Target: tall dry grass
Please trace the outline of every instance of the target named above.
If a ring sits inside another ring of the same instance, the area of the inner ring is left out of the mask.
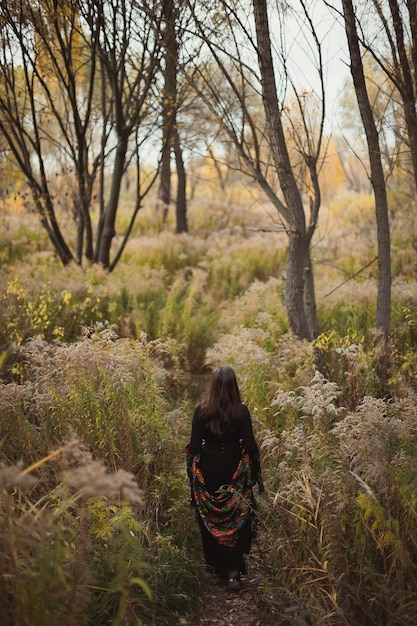
[[[167,391],[170,378],[158,358],[158,349],[151,344],[120,339],[108,329],[100,333],[86,329],[85,338],[72,344],[34,340],[13,349],[13,368],[16,381],[0,385],[0,403],[3,408],[0,430],[2,468],[0,472],[0,541],[4,557],[0,577],[8,583],[2,587],[1,623],[5,625],[84,624],[92,623],[131,624],[175,623],[173,615],[190,610],[198,588],[194,558],[181,548],[189,528],[179,516],[179,502],[186,506],[188,496],[182,464],[182,447],[178,440],[179,416],[169,411]],[[178,509],[170,509],[174,500]]]
[[[414,624],[417,606],[414,590],[417,582],[415,564],[417,556],[415,483],[417,478],[416,397],[412,394],[406,399],[393,402],[365,396],[355,410],[350,411],[339,404],[340,389],[317,373],[309,385],[301,387],[297,393],[278,391],[270,407],[276,411],[278,423],[282,423],[282,415],[295,414],[294,425],[282,430],[271,429],[263,434],[262,445],[269,489],[268,501],[263,503],[268,550],[266,565],[266,591],[271,597],[269,617],[276,616],[276,624],[292,624],[296,616],[303,623],[358,626],[366,624]],[[292,609],[283,603],[292,597]]]
[[[1,624],[17,626],[49,624],[175,624],[194,619],[202,564],[198,530],[188,507],[188,490],[183,455],[194,405],[212,367],[225,362],[235,367],[244,399],[251,411],[262,451],[267,497],[260,502],[265,540],[258,622],[268,624],[410,624],[415,606],[415,416],[417,324],[415,279],[410,230],[396,222],[395,233],[390,379],[382,397],[375,370],[374,331],[376,279],[371,240],[375,235],[370,198],[338,198],[321,222],[313,250],[317,287],[323,377],[315,373],[313,346],[289,336],[285,308],[285,238],[263,208],[196,197],[190,211],[190,235],[175,236],[171,215],[166,226],[156,219],[151,207],[143,211],[120,267],[110,276],[98,267],[59,267],[49,254],[39,230],[11,217],[10,228],[2,230],[1,243],[13,255],[0,254],[0,461],[0,538],[2,551],[0,597]]]

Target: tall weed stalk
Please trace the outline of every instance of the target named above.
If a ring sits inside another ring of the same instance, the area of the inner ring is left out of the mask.
[[[15,477],[10,490],[7,481],[2,492],[0,540],[6,556],[1,573],[1,581],[8,581],[5,592],[5,626],[64,623],[143,624],[171,624],[191,607],[198,589],[198,580],[194,574],[194,561],[180,543],[186,533],[183,521],[179,522],[178,506],[187,502],[185,470],[180,462],[177,432],[181,418],[169,412],[169,377],[159,361],[153,344],[120,339],[107,329],[99,335],[89,330],[83,340],[71,345],[34,340],[15,348],[14,358],[20,382],[0,385],[1,400],[7,411],[0,423],[2,475]],[[25,466],[32,466],[37,481],[26,493],[16,488],[29,474]],[[79,594],[83,598],[72,618],[66,616]],[[61,446],[61,441],[74,437],[83,444]],[[173,578],[177,583],[167,588],[164,581]],[[140,508],[134,495],[141,489]],[[50,449],[60,450],[59,455],[49,453]],[[54,615],[49,622],[45,616]]]
[[[415,596],[417,545],[414,540],[417,530],[416,500],[414,496],[417,467],[415,419],[415,397],[396,403],[366,397],[355,410],[349,411],[339,406],[340,389],[317,373],[311,383],[295,392],[277,392],[271,406],[277,414],[277,423],[282,423],[281,413],[293,412],[294,425],[289,430],[264,432],[262,446],[271,506],[266,517],[266,529],[270,536],[269,548],[268,577],[274,581],[275,612],[286,611],[280,604],[280,590],[284,588],[299,598],[300,612],[308,616],[311,623],[357,626],[371,623],[412,625],[417,609]]]

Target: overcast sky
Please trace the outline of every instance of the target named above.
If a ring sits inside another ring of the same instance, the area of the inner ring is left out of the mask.
[[[310,13],[312,19],[322,46],[326,94],[327,124],[332,127],[337,126],[337,106],[344,83],[350,75],[346,37],[341,19],[337,19],[334,12],[330,11],[323,0],[314,0],[309,3]],[[305,85],[305,89],[319,89],[317,69],[317,51],[301,17],[286,20],[283,37],[288,54],[288,66],[290,74],[297,82],[298,87]],[[273,19],[273,25],[271,30],[275,35],[275,39],[280,36],[282,30]],[[292,0],[293,7],[299,6],[298,0]]]

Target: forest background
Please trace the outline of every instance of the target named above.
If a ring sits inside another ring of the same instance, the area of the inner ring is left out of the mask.
[[[413,624],[416,613],[416,295],[415,154],[417,26],[412,3],[344,2],[333,10],[322,2],[268,6],[264,3],[120,2],[46,0],[40,3],[0,2],[2,38],[0,100],[1,171],[0,336],[1,355],[0,484],[0,622],[5,625],[104,624],[198,624],[200,590],[204,577],[197,527],[191,509],[183,455],[193,412],[213,367],[228,362],[236,371],[261,449],[266,493],[259,501],[263,541],[254,617],[260,624]],[[337,128],[332,127],[326,105],[327,35],[334,24],[346,35],[346,62],[352,72],[336,104]]]

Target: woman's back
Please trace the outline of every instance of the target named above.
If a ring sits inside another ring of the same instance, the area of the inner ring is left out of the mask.
[[[233,428],[226,432],[220,433],[213,433],[209,424],[205,423],[201,405],[197,406],[193,416],[191,438],[188,447],[191,454],[201,453],[201,467],[209,492],[214,492],[222,485],[229,483],[239,462],[243,450],[248,453],[252,463],[253,480],[256,480],[259,469],[259,451],[253,433],[251,418],[249,411],[245,405],[240,402],[240,415],[233,423]]]
[[[187,467],[192,493],[192,502],[196,508],[206,564],[214,569],[217,575],[228,580],[233,585],[240,587],[239,576],[246,571],[243,555],[249,554],[251,543],[251,513],[254,509],[253,484],[257,479],[260,471],[259,451],[253,434],[251,418],[248,408],[242,403],[235,375],[230,367],[224,366],[216,369],[213,373],[208,394],[205,400],[195,408],[192,421],[191,437],[187,447]],[[219,488],[223,486],[229,487],[225,490]]]

